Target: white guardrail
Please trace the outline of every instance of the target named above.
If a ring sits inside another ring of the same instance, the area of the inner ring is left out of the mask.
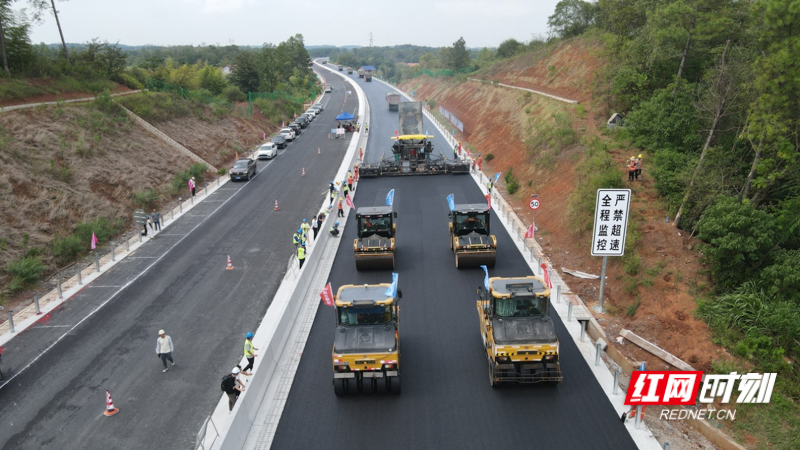
[[[327,231],[337,219],[334,214],[328,213],[316,240],[312,240],[302,269],[297,269],[294,255],[289,262],[289,267],[262,321],[256,331],[253,341],[254,346],[259,349],[252,375],[246,384],[245,390],[239,397],[233,409],[229,412],[227,395],[223,394],[211,417],[205,421],[199,432],[195,448],[219,450],[238,450],[243,448],[273,378],[281,375],[276,371],[301,308],[309,296],[319,301],[319,291],[314,290],[312,280],[318,275],[317,270],[324,258],[320,252],[328,248],[328,242],[333,239],[333,253],[338,248],[339,238],[332,238]],[[367,135],[358,131],[353,136],[334,180],[344,180],[349,169],[358,161],[358,149],[365,146]],[[369,120],[369,111],[365,96],[360,87],[353,83],[358,97],[358,116],[363,124]],[[327,196],[320,206],[320,210],[329,210]],[[346,216],[341,222],[340,230],[344,228]],[[349,214],[349,208],[345,207],[345,214]]]

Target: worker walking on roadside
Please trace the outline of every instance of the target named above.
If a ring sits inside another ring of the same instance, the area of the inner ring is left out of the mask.
[[[331,206],[336,197],[336,191],[334,190],[333,189],[330,193],[330,204]]]
[[[299,263],[299,269],[302,269],[303,264],[306,256],[305,251],[306,253],[305,244],[304,242],[297,250],[297,256]]]
[[[195,196],[196,188],[195,177],[190,177],[192,178],[188,181],[188,185],[189,187],[191,192],[191,196],[194,197]]]
[[[353,181],[354,181],[352,172],[348,171],[347,176],[347,184],[349,188],[350,191],[354,190],[353,189]]]
[[[164,329],[158,331],[159,337],[157,340],[156,352],[158,357],[162,360],[163,368],[162,372],[168,371],[167,361],[169,361],[174,367],[175,363],[172,357],[172,353],[174,349],[172,340],[170,336],[166,335]]]
[[[244,391],[244,387],[238,379],[240,371],[238,366],[232,369],[231,373],[224,378],[221,385],[222,389],[227,395],[229,399],[229,411],[232,411],[232,409],[238,399],[240,393]]]
[[[637,158],[636,159],[636,179],[637,181],[641,181],[642,166],[642,154],[639,154]]]
[[[633,156],[627,161],[628,175],[628,181],[630,182],[634,181],[636,170],[635,158]]]
[[[254,352],[259,349],[253,346],[252,339],[254,335],[251,331],[246,334],[246,339],[244,345],[244,355],[248,362],[248,365],[242,370],[242,374],[247,375],[252,375],[252,372],[250,372],[254,367],[254,360],[257,355]]]
[[[343,201],[342,197],[340,197],[338,203],[338,210],[337,217],[344,217],[343,208]]]
[[[355,162],[353,171],[354,175],[354,179],[357,183],[359,178],[358,164],[356,163]]]

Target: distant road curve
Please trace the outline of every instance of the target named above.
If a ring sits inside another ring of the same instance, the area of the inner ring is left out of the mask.
[[[514,89],[522,90],[531,92],[540,95],[548,97],[559,101],[571,104],[578,104],[579,102],[575,100],[568,99],[532,89],[509,85],[502,83],[497,82],[497,85]],[[473,81],[485,83],[493,84],[490,80],[483,80],[472,78],[468,78],[468,80]]]

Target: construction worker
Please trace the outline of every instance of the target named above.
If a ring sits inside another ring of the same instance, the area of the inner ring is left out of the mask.
[[[331,227],[330,232],[330,234],[335,237],[339,237],[338,236],[340,232],[338,228],[339,226],[339,222],[337,222]]]
[[[636,170],[635,158],[632,156],[627,160],[628,174],[628,181],[630,182],[634,181]]]
[[[305,258],[305,254],[306,250],[304,244],[297,248],[297,256],[299,263],[299,268],[301,269],[303,265]]]
[[[353,186],[353,181],[354,181],[352,172],[348,171],[347,178],[347,184],[351,192],[353,189],[352,184]]]
[[[253,346],[252,339],[254,335],[251,331],[246,334],[246,339],[244,345],[244,355],[247,359],[248,363],[242,371],[242,374],[247,375],[253,375],[250,371],[254,366],[254,360],[257,355],[253,352],[258,349]]]
[[[349,194],[349,187],[347,183],[343,183],[343,192],[345,197],[347,197]]]
[[[636,160],[636,180],[641,181],[642,163],[642,154],[639,154]]]
[[[331,206],[336,197],[336,191],[334,190],[333,189],[330,193],[330,203],[329,203]]]
[[[369,129],[369,123],[366,123],[365,126],[366,132],[368,135]]]
[[[338,203],[338,210],[337,217],[344,217],[343,208],[343,199],[344,198],[340,197]]]
[[[357,183],[359,177],[358,174],[358,165],[356,162],[354,165],[354,170],[353,168],[354,174],[354,178]]]
[[[306,239],[307,241],[308,235],[310,233],[308,233],[311,228],[310,224],[305,220],[307,219],[302,219],[301,228],[304,242]]]
[[[477,163],[477,167],[478,171],[481,171],[482,169],[482,157],[480,153],[478,153]]]
[[[493,179],[494,178],[490,177],[487,184],[487,188],[489,193],[493,192],[492,191],[493,185]]]
[[[333,181],[328,182],[330,183],[329,188],[329,192],[332,194],[336,189]]]
[[[293,235],[293,244],[296,247],[302,243],[303,239],[302,235],[303,237],[302,229],[298,229]]]

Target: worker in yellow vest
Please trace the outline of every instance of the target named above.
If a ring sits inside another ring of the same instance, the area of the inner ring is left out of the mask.
[[[304,242],[298,247],[297,252],[297,256],[299,263],[299,268],[301,269],[305,259],[306,255],[305,243]]]
[[[252,375],[251,369],[253,369],[255,356],[258,356],[253,352],[259,349],[254,347],[252,342],[253,334],[251,331],[246,334],[246,339],[244,345],[244,354],[248,362],[247,366],[242,370],[242,374],[247,375]]]

